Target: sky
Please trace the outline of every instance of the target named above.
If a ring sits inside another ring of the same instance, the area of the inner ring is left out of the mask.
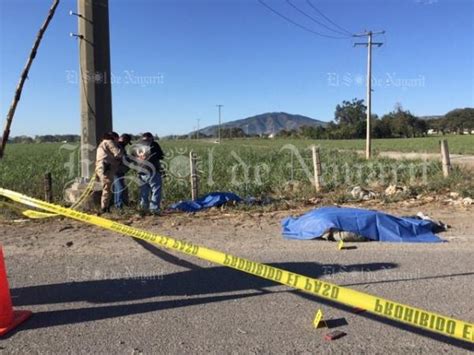
[[[266,112],[285,112],[304,115],[325,121],[333,120],[335,107],[344,100],[366,97],[365,81],[367,62],[367,47],[353,47],[354,42],[363,42],[364,38],[327,38],[305,30],[282,18],[256,0],[109,0],[110,22],[113,112],[114,130],[135,133],[150,131],[162,136],[170,134],[185,134],[195,129],[199,118],[201,128],[218,122],[217,104],[222,104],[222,120],[226,122]],[[384,45],[373,49],[373,112],[382,115],[392,110],[397,102],[416,115],[441,115],[455,108],[474,106],[474,0],[311,0],[312,4],[330,20],[351,33],[369,30],[386,30],[385,34],[374,37]],[[77,17],[68,15],[70,10],[76,10],[76,0],[62,0],[43,40],[26,82],[13,124],[11,135],[80,134],[78,66],[78,42],[68,34],[77,32]],[[21,73],[37,33],[51,5],[52,0],[0,0],[0,119],[4,121]],[[315,32],[338,36],[297,11],[285,0],[262,0],[273,9],[295,22]],[[330,27],[334,27],[309,5],[308,0],[289,0],[307,14]]]

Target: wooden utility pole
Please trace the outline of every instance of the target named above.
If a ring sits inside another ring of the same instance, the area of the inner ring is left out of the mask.
[[[443,171],[443,175],[445,178],[449,177],[452,167],[451,167],[449,151],[448,144],[448,140],[444,139],[440,141],[441,149],[442,167]]]
[[[190,152],[190,167],[191,173],[190,177],[191,179],[191,191],[192,199],[193,201],[197,199],[198,197],[198,183],[199,185],[197,170],[197,157],[196,153],[192,152]]]
[[[50,172],[49,172],[44,175],[44,189],[45,201],[50,203],[53,202],[52,182],[52,176]]]
[[[367,108],[366,113],[367,113],[366,144],[366,159],[370,159],[372,154],[371,143],[371,118],[372,114],[371,109],[372,83],[372,46],[376,46],[378,47],[382,46],[383,42],[373,42],[372,39],[373,35],[382,34],[386,31],[375,32],[367,31],[362,34],[357,34],[353,37],[367,37],[368,39],[367,43],[355,43],[354,46],[362,45],[367,46],[368,50],[367,73],[367,84],[366,82],[367,90],[367,96],[366,100],[367,104]]]
[[[314,172],[314,182],[316,190],[316,192],[320,192],[322,187],[321,176],[322,176],[322,172],[320,156],[320,152],[319,147],[313,146],[312,149],[313,162]]]
[[[81,177],[86,178],[92,178],[95,170],[96,148],[105,132],[112,131],[112,109],[110,53],[108,0],[78,0],[78,13],[72,13],[78,17],[78,32],[76,36],[79,41],[80,74],[81,122]]]
[[[224,106],[221,104],[219,104],[215,106],[219,107],[218,108],[218,142],[221,143],[221,108]]]
[[[14,98],[7,115],[5,126],[2,138],[0,142],[0,158],[2,158],[4,153],[5,147],[8,141],[10,133],[10,130],[16,109],[21,97],[22,92],[24,84],[28,76],[29,71],[33,61],[36,56],[38,49],[44,34],[47,28],[55,13],[57,7],[59,3],[59,0],[54,0],[49,12],[45,21],[42,25],[37,35],[36,39],[32,48],[26,64],[24,68],[18,84],[16,90]]]

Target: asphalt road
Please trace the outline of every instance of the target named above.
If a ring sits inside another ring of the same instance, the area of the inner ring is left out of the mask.
[[[7,354],[90,353],[148,354],[155,353],[377,353],[465,353],[472,349],[472,344],[459,342],[382,319],[366,313],[356,314],[349,309],[255,277],[189,257],[163,251],[132,239],[66,220],[35,223],[30,222],[0,224],[0,242],[4,245],[13,301],[18,309],[31,309],[35,314],[25,324],[0,342],[0,351]],[[200,218],[183,216],[135,221],[134,226],[162,233],[313,277],[323,278],[335,283],[466,321],[474,321],[473,295],[474,291],[474,234],[472,230],[472,210],[464,210],[451,214],[453,207],[433,209],[455,228],[442,236],[449,242],[440,244],[398,244],[364,243],[352,244],[356,249],[338,251],[335,243],[310,241],[287,241],[280,236],[279,221],[288,213],[224,215],[204,215]],[[313,329],[312,322],[317,309],[322,309],[325,318],[331,320],[332,329],[348,333],[345,337],[331,342],[324,339],[329,329]]]

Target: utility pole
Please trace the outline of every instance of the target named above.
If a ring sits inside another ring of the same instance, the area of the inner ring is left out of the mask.
[[[70,15],[77,16],[78,24],[78,34],[70,33],[71,36],[77,38],[79,47],[79,70],[80,76],[79,85],[81,120],[81,160],[80,164],[81,170],[81,178],[77,179],[65,192],[66,200],[75,203],[80,199],[87,187],[87,180],[94,179],[95,170],[96,149],[104,133],[112,131],[112,106],[109,29],[109,0],[77,0],[77,12],[70,11]]]
[[[221,104],[219,104],[215,106],[219,107],[218,108],[218,142],[221,143],[221,108],[224,106]]]
[[[197,122],[196,137],[196,139],[199,139],[199,134],[200,124],[200,120],[198,117]]]
[[[80,72],[79,90],[81,99],[81,177],[86,178],[94,178],[96,148],[105,132],[112,131],[112,108],[111,85],[110,53],[108,0],[77,0],[78,13],[70,13],[78,17],[78,34],[73,36],[77,37],[79,42]]]
[[[366,82],[367,90],[367,96],[366,100],[367,104],[367,111],[366,109],[367,117],[366,140],[366,158],[367,160],[371,158],[372,149],[371,148],[371,115],[372,117],[371,110],[372,82],[371,80],[372,76],[372,46],[376,46],[378,47],[382,46],[383,42],[372,42],[373,35],[384,34],[385,31],[376,32],[368,31],[364,32],[366,33],[358,34],[354,35],[354,37],[367,37],[368,39],[367,43],[355,43],[354,46],[362,45],[367,46],[368,50],[367,75],[367,84]]]

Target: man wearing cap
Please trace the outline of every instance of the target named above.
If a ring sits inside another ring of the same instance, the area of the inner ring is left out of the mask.
[[[129,170],[130,162],[129,164],[126,148],[131,142],[131,135],[127,134],[122,134],[119,139],[117,144],[122,154],[122,159],[119,165],[115,176],[113,185],[114,199],[114,204],[117,209],[122,209],[125,204],[126,207],[129,203],[128,190],[126,183],[125,175]]]
[[[153,135],[148,132],[142,135],[141,144],[136,152],[137,160],[141,162],[138,174],[138,177],[140,181],[140,206],[143,211],[149,210],[152,214],[158,215],[160,212],[162,193],[162,173],[161,161],[164,158],[164,154],[159,144],[155,141]]]

